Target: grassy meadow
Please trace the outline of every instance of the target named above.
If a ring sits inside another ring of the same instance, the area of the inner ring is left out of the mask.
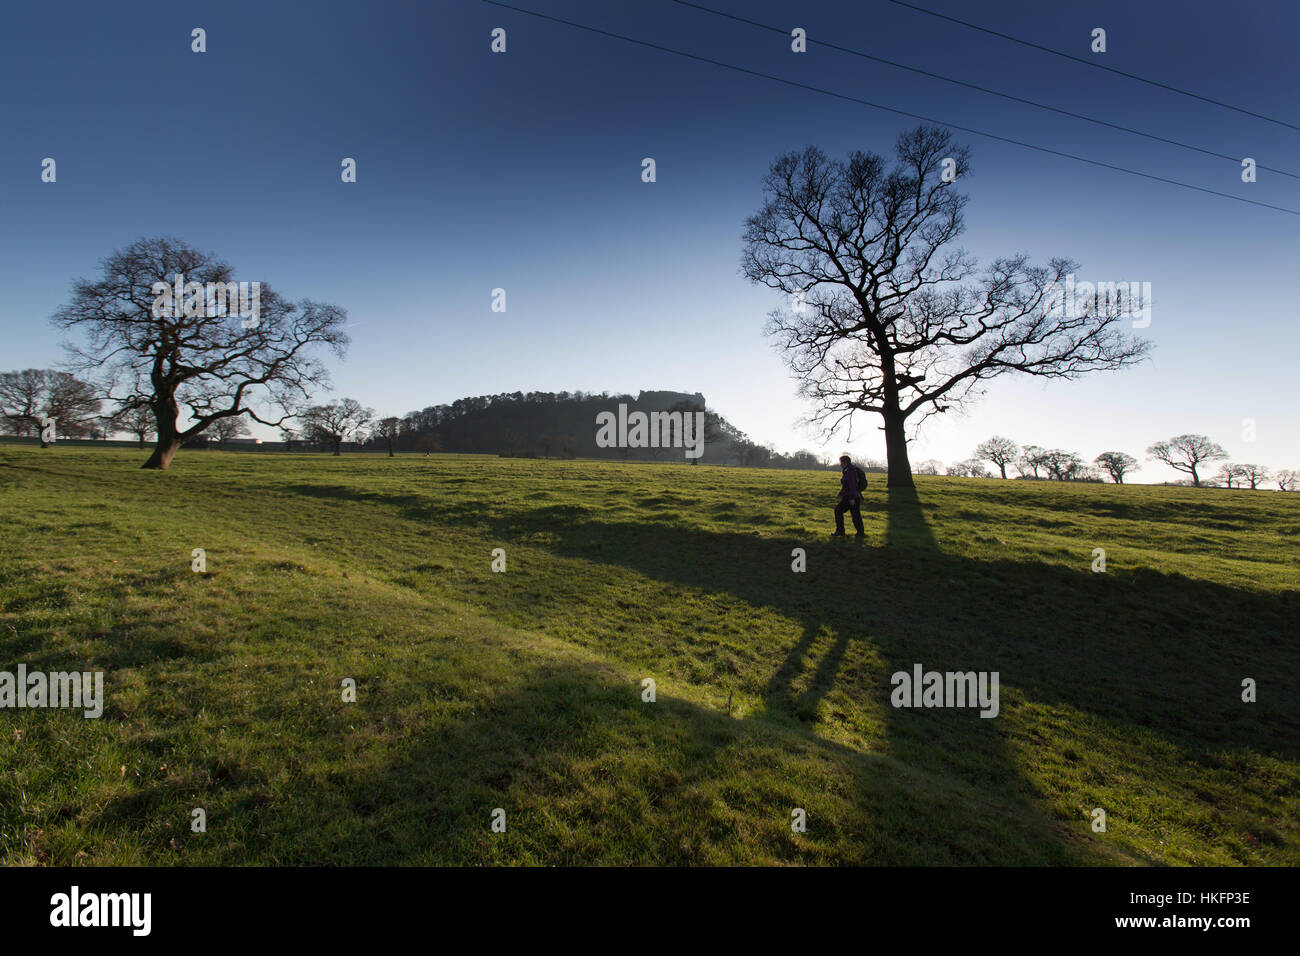
[[[104,670],[106,711],[0,710],[0,860],[8,864],[867,864],[871,865],[1300,864],[1300,494],[920,477],[916,494],[888,493],[876,474],[864,502],[865,541],[828,539],[838,474],[560,460],[182,451],[168,472],[143,472],[140,450],[0,445],[0,670]],[[919,663],[928,670],[1000,672],[1000,711],[892,708],[890,675]],[[1244,677],[1258,680],[1258,703],[1241,702]],[[791,832],[791,809],[807,810],[807,832]],[[191,571],[191,549],[206,550],[207,573]],[[191,809],[204,808],[208,831],[191,832]],[[792,548],[806,549],[807,572],[792,572]],[[492,809],[505,809],[506,833],[492,832]],[[357,702],[342,701],[343,679],[356,680]],[[657,701],[642,701],[642,679],[655,679]],[[1106,573],[1091,571],[1096,547],[1106,549]],[[1093,808],[1106,810],[1106,832],[1092,830]],[[494,548],[505,549],[506,572],[492,571]]]

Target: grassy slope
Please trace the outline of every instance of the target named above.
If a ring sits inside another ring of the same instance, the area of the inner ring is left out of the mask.
[[[103,720],[57,711],[0,711],[0,854],[7,862],[90,863],[1094,863],[1300,863],[1300,657],[1295,634],[1300,495],[920,478],[918,497],[869,490],[865,543],[826,540],[835,475],[609,463],[182,452],[169,473],[141,472],[139,451],[0,447],[0,669],[104,669],[108,699]],[[889,674],[921,662],[928,669],[1001,671],[1001,716],[889,707]],[[1241,678],[1260,681],[1260,703],[1240,702]],[[808,810],[808,833],[790,833],[790,808]],[[190,808],[206,808],[208,833],[189,832]],[[791,573],[791,548],[807,548],[808,573]],[[193,547],[207,549],[208,574],[189,570]],[[1107,549],[1107,574],[1091,574],[1092,548]],[[342,678],[358,680],[359,702],[340,701]],[[641,678],[657,679],[658,702],[641,702]],[[1088,811],[1106,809],[1108,832],[1091,832]],[[492,548],[507,549],[507,573],[490,572]],[[492,808],[507,810],[507,833],[489,831]]]

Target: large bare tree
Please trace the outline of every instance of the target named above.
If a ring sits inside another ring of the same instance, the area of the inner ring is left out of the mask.
[[[1227,459],[1227,454],[1222,447],[1205,436],[1197,434],[1184,434],[1149,446],[1146,453],[1153,459],[1160,461],[1172,468],[1190,475],[1194,487],[1200,487],[1200,478],[1197,466],[1204,462]]]
[[[244,416],[273,427],[285,422],[310,396],[311,388],[326,382],[326,371],[316,355],[323,346],[341,357],[348,341],[343,329],[348,315],[338,307],[309,300],[289,302],[261,283],[258,315],[251,322],[231,308],[210,308],[212,289],[223,290],[235,281],[233,267],[209,253],[201,252],[175,238],[142,238],[102,260],[100,280],[75,282],[71,300],[53,316],[57,326],[84,333],[85,341],[67,345],[76,369],[97,374],[108,397],[122,404],[144,403],[154,412],[158,444],[143,467],[165,469],[183,443],[222,418]],[[173,285],[177,276],[208,291],[208,300],[190,309],[191,297],[163,308],[154,284]]]
[[[830,436],[860,411],[881,415],[889,464],[888,487],[913,487],[905,428],[976,397],[987,380],[1011,372],[1068,380],[1094,370],[1123,368],[1144,358],[1149,345],[1121,332],[1122,304],[1097,298],[1076,308],[1053,297],[1077,266],[1065,258],[1035,267],[1024,254],[994,260],[981,271],[972,255],[950,245],[964,230],[964,198],[950,180],[969,176],[969,149],[955,144],[947,130],[923,126],[898,137],[892,169],[880,155],[855,150],[845,161],[832,160],[816,146],[779,156],[764,179],[763,207],[746,221],[742,270],[749,279],[790,295],[790,304],[771,313],[770,330],[800,382],[800,394],[814,403],[810,419]]]

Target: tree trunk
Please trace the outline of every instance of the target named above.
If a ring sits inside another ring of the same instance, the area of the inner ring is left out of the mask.
[[[341,452],[341,439],[337,438],[334,441],[334,456],[340,456]]]
[[[160,436],[152,454],[142,467],[146,469],[158,469],[163,470],[167,469],[176,452],[182,444],[177,436],[165,440]]]
[[[999,462],[999,466],[1001,474],[1001,479],[1006,480],[1007,479],[1006,468],[1006,464]]]
[[[908,456],[907,442],[905,432],[905,419],[895,405],[891,413],[888,409],[884,415],[888,473],[887,488],[915,488]]]
[[[153,407],[157,434],[157,440],[153,453],[141,468],[166,470],[176,452],[180,448],[182,440],[176,426],[179,410],[173,395],[158,396]]]
[[[877,337],[877,346],[881,361],[881,370],[884,378],[883,413],[887,458],[887,488],[915,488],[908,456],[907,441],[905,431],[905,416],[901,408],[894,357],[883,337]]]
[[[1195,465],[1196,464],[1190,465],[1190,471],[1192,478],[1194,487],[1200,487],[1199,479]]]

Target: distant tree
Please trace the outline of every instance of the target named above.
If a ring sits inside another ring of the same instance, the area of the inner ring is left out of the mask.
[[[39,434],[41,428],[40,423],[45,405],[46,378],[49,372],[41,369],[28,369],[24,370],[0,373],[0,414],[4,417],[7,430],[13,435],[27,437]]]
[[[56,420],[59,434],[75,438],[94,435],[97,427],[102,436],[103,426],[99,420],[102,403],[93,386],[66,372],[55,371],[48,373],[46,395],[46,417]]]
[[[246,436],[250,433],[247,422],[243,416],[218,418],[210,426],[210,436],[216,439],[219,450],[223,450],[225,441],[235,437]]]
[[[1016,443],[1009,439],[997,435],[977,445],[975,452],[975,458],[990,461],[999,467],[1002,479],[1007,479],[1006,465],[1014,463],[1019,453],[1019,449]]]
[[[1016,463],[1022,477],[1028,477],[1039,478],[1039,468],[1046,468],[1048,450],[1036,445],[1027,445],[1022,448]]]
[[[102,402],[90,384],[66,372],[46,369],[27,369],[0,374],[0,411],[11,434],[22,436],[42,435],[46,419],[54,419],[56,437],[80,438],[90,436],[100,413]],[[42,448],[49,444],[42,440]]]
[[[366,408],[350,397],[326,404],[312,406],[299,415],[305,428],[319,439],[332,447],[335,456],[340,455],[342,443],[358,434],[368,425],[374,414],[373,409]]]
[[[427,455],[441,450],[442,445],[439,435],[435,432],[427,432],[419,435],[416,441],[416,451],[422,451]]]
[[[293,450],[294,446],[303,440],[298,431],[291,427],[282,425],[280,428],[281,438],[286,450]]]
[[[1213,476],[1213,485],[1221,484],[1230,489],[1234,487],[1234,483],[1244,477],[1241,466],[1234,463],[1226,463],[1220,467],[1219,472]]]
[[[768,464],[772,456],[772,448],[747,440],[743,440],[735,443],[736,452],[739,464],[744,467],[763,467]]]
[[[1166,441],[1159,442],[1150,446],[1146,451],[1153,460],[1158,460],[1175,469],[1190,475],[1193,487],[1200,487],[1200,478],[1197,466],[1204,462],[1226,459],[1227,455],[1223,448],[1205,436],[1196,434],[1183,434]]]
[[[551,451],[555,448],[557,443],[555,438],[549,434],[544,434],[539,437],[537,441],[537,445],[539,452],[543,458],[547,458],[551,457]]]
[[[1122,484],[1125,475],[1133,471],[1140,470],[1140,466],[1137,460],[1128,454],[1114,451],[1108,451],[1100,454],[1094,460],[1112,479],[1117,484]]]
[[[943,463],[935,459],[929,459],[922,462],[914,468],[914,474],[918,475],[929,476],[939,475],[939,470],[943,467]]]
[[[1291,491],[1300,485],[1300,472],[1289,469],[1283,469],[1275,473],[1273,477],[1277,483],[1279,491]]]
[[[984,464],[982,460],[978,458],[972,458],[964,462],[967,475],[977,478],[986,478],[990,476],[990,472]]]
[[[944,173],[950,161],[959,183],[969,175],[969,152],[944,129],[922,126],[897,137],[894,164],[879,155],[856,151],[836,161],[814,146],[778,157],[763,180],[763,207],[746,221],[742,267],[746,276],[800,303],[771,313],[769,328],[800,383],[800,393],[814,402],[813,420],[831,434],[859,411],[881,415],[889,465],[888,487],[913,487],[905,427],[974,399],[987,381],[1010,372],[1071,380],[1091,371],[1123,368],[1143,359],[1149,345],[1125,334],[1119,308],[1097,300],[1079,309],[1053,309],[1053,296],[1078,265],[1060,258],[1036,267],[1024,253],[994,260],[982,271],[969,253],[951,245],[963,232],[965,198]]]
[[[946,476],[964,477],[968,475],[968,461],[960,461],[952,463],[946,467],[945,472]]]
[[[1050,478],[1060,481],[1075,480],[1083,476],[1084,466],[1079,454],[1059,449],[1052,449],[1045,452],[1044,463]]]
[[[135,435],[138,439],[140,448],[144,448],[147,437],[153,430],[155,426],[155,420],[152,410],[145,404],[127,404],[116,411],[112,417],[113,424],[120,430]]]
[[[85,343],[67,345],[77,371],[97,375],[103,391],[112,402],[145,402],[155,413],[157,444],[143,468],[167,469],[177,449],[221,418],[244,416],[275,428],[291,417],[290,406],[308,398],[310,388],[325,381],[325,370],[313,356],[318,347],[327,347],[341,356],[346,343],[344,309],[307,300],[294,304],[284,300],[262,283],[257,317],[251,324],[234,309],[209,307],[204,295],[185,292],[182,303],[163,299],[161,291],[182,275],[189,288],[229,290],[234,281],[231,265],[172,238],[139,239],[102,261],[102,277],[96,281],[79,280],[74,284],[71,301],[55,312],[55,325],[85,332]],[[270,409],[265,417],[252,406],[255,399]],[[181,407],[186,408],[188,427],[181,426]]]
[[[808,449],[801,449],[788,457],[790,467],[799,469],[812,470],[819,468],[820,464],[817,454],[813,451]]]
[[[385,443],[390,458],[395,456],[395,445],[402,432],[402,419],[391,416],[379,420],[373,432],[373,437]]]
[[[1238,469],[1238,475],[1248,483],[1251,490],[1257,490],[1259,484],[1267,480],[1270,476],[1267,468],[1253,463],[1244,463],[1236,466]]]

